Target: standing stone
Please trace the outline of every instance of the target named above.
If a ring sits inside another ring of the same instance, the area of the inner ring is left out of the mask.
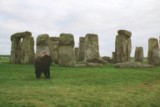
[[[130,38],[131,36],[131,32],[126,30],[120,30],[119,29],[118,34],[116,37],[115,51],[116,53],[116,63],[121,62],[126,62],[130,60],[131,48],[132,46],[131,42],[131,38]]]
[[[136,47],[135,54],[135,61],[138,62],[142,62],[143,60],[144,55],[143,51],[143,47]]]
[[[22,32],[16,33],[11,36],[12,45],[11,52],[11,60],[10,58],[11,63],[33,63],[34,61],[34,40],[32,36],[32,33],[27,31],[26,32]]]
[[[79,48],[75,47],[74,49],[75,55],[75,59],[77,63],[79,60]]]
[[[79,40],[79,61],[84,61],[85,57],[85,37],[80,37]]]
[[[36,47],[37,45],[36,50],[36,58],[42,55],[43,52],[47,52],[47,55],[50,55],[49,45],[50,41],[49,43],[50,39],[49,41],[49,35],[47,34],[40,34],[42,35],[38,35],[37,40]]]
[[[159,50],[158,39],[154,38],[150,38],[148,42],[149,42],[148,45],[148,59],[147,57],[148,64],[155,65],[159,65],[160,61],[159,60]]]
[[[58,59],[59,65],[64,66],[74,66],[75,64],[75,55],[73,47],[74,49],[74,38],[72,34],[61,33],[59,39],[59,43],[58,47],[59,45],[58,52]]]
[[[98,36],[97,34],[87,34],[85,37],[85,61],[87,61],[95,59],[100,59],[99,51]]]
[[[58,64],[58,49],[59,37],[50,37],[50,50],[52,61],[53,62],[56,64]]]
[[[13,63],[21,63],[21,37],[16,36],[20,34],[18,33],[14,34],[11,36],[12,45],[11,46],[11,53],[10,62]]]
[[[31,37],[32,34],[28,32],[29,33],[26,33],[22,41],[21,46],[22,51],[21,54],[21,62],[24,63],[33,63],[34,61],[34,40],[32,36]]]
[[[113,63],[116,63],[116,53],[114,52],[112,52],[112,57]]]

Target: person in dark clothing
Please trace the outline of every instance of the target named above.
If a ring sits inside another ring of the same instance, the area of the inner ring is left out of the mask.
[[[41,77],[41,73],[44,73],[46,79],[49,79],[50,77],[50,68],[52,61],[51,60],[51,56],[45,54],[44,56],[40,56],[35,59],[35,64],[34,62],[35,70],[35,74],[37,79]]]

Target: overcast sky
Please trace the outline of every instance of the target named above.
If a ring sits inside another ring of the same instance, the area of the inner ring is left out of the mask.
[[[78,47],[79,37],[84,36],[88,33],[94,33],[98,34],[99,40],[100,56],[110,56],[115,49],[115,38],[119,29],[124,29],[128,30],[132,32],[132,57],[135,51],[135,47],[142,46],[144,49],[145,56],[147,55],[148,45],[148,39],[152,37],[157,38],[157,40],[160,35],[160,0],[0,0],[0,55],[5,54],[10,54],[11,46],[10,36],[15,33],[18,32],[28,31],[32,32],[32,36],[36,39],[37,35],[46,33],[52,36],[58,36],[62,33],[73,33],[75,41],[75,46]]]

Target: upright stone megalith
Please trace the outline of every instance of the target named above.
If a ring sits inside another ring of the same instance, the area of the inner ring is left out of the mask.
[[[74,43],[74,38],[72,34],[62,33],[61,33],[59,38],[59,42],[58,47],[59,45],[58,52],[58,61],[60,66],[74,66],[75,64],[75,58],[74,47],[75,41]]]
[[[159,65],[160,64],[159,57],[159,48],[158,39],[154,38],[150,38],[148,42],[148,59],[147,57],[148,64],[155,65]]]
[[[11,50],[11,55],[10,62],[13,63],[32,63],[34,62],[34,58],[35,54],[34,51],[34,40],[32,36],[32,33],[27,31],[26,32],[22,32],[16,33],[11,36],[12,45]]]
[[[52,62],[55,62],[53,63],[58,64],[58,49],[59,37],[50,37],[50,52],[52,60]]]
[[[36,47],[37,45],[36,50],[36,58],[42,55],[43,52],[47,53],[47,55],[50,55],[49,43],[50,43],[49,35],[47,34],[40,34],[42,35],[38,35],[37,40]]]
[[[85,37],[80,37],[79,40],[79,61],[84,61],[85,57]]]
[[[143,51],[143,47],[136,47],[135,54],[135,61],[138,62],[142,62],[143,60],[144,55]]]
[[[75,59],[77,63],[79,60],[79,49],[80,48],[76,47],[74,49],[75,55]]]
[[[131,34],[133,34],[129,31],[125,30],[120,30],[119,29],[118,34],[116,37],[115,51],[116,55],[116,63],[121,62],[126,62],[130,60],[131,48],[132,47],[131,40]]]
[[[99,48],[98,39],[98,35],[96,34],[87,34],[85,37],[85,61],[87,61],[95,59],[100,59]]]

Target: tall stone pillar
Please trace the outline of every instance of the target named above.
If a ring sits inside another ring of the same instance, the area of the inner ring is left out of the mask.
[[[48,54],[46,55],[50,55],[49,43],[50,43],[49,35],[47,34],[40,34],[42,35],[38,35],[37,39],[36,48],[36,59],[39,55],[40,57],[43,53],[44,52]]]
[[[64,66],[74,66],[75,64],[75,55],[73,47],[74,48],[75,41],[74,43],[74,38],[72,34],[61,33],[59,38],[59,42],[58,47],[59,45],[58,52],[58,59],[59,65]]]
[[[80,37],[79,40],[79,61],[84,61],[85,57],[85,37]]]
[[[22,35],[24,35],[22,40],[21,47],[22,51],[21,52],[21,62],[24,63],[34,63],[34,55],[35,57],[34,48],[34,40],[32,36],[31,32],[26,32]]]
[[[52,61],[53,62],[56,64],[58,64],[58,49],[59,37],[50,37],[50,50]]]
[[[143,47],[136,47],[135,54],[135,61],[138,62],[142,62],[143,60],[144,55],[143,51]]]
[[[99,49],[98,36],[97,34],[87,34],[85,37],[85,61],[87,61],[95,59],[100,59]]]
[[[77,63],[79,60],[79,48],[75,47],[74,49],[75,55],[75,59]]]
[[[147,57],[148,64],[155,65],[159,65],[160,64],[159,57],[159,48],[158,39],[154,38],[150,38],[148,41],[148,59]]]
[[[125,30],[120,30],[119,29],[118,34],[116,37],[115,51],[116,55],[116,63],[121,62],[126,62],[130,60],[131,49],[132,45],[131,40],[131,34],[133,34],[129,31]]]
[[[11,37],[11,43],[12,41],[11,50],[10,62],[13,63],[21,63],[21,38],[16,36],[18,34],[13,34]]]

